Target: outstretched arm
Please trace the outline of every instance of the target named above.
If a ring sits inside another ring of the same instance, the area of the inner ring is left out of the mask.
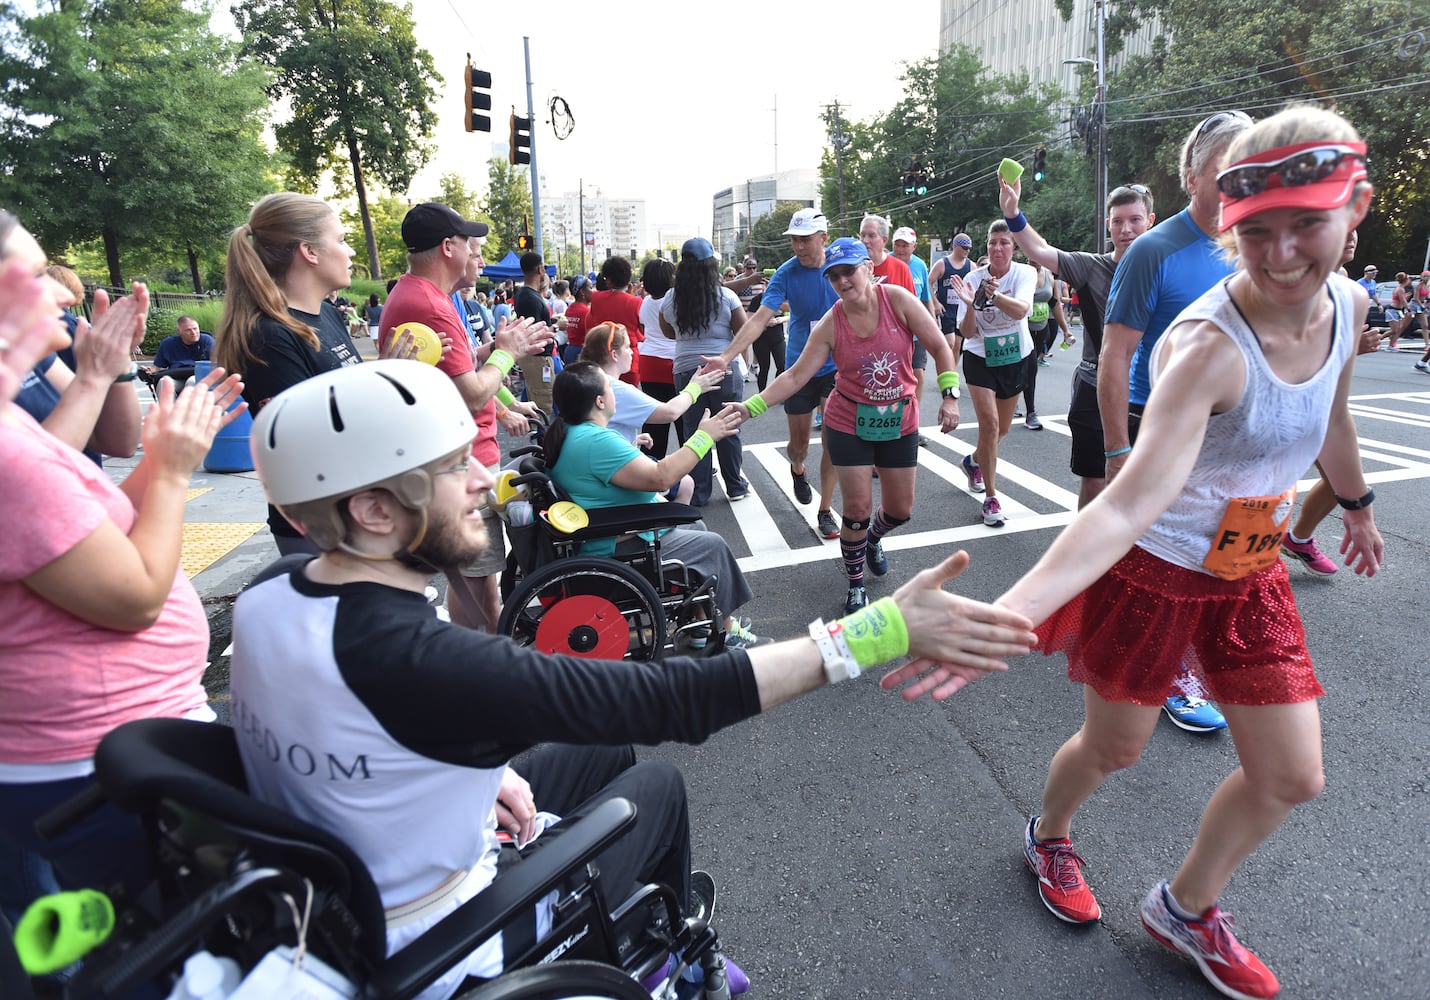
[[[1029,223],[1019,231],[1012,231],[1013,238],[1030,262],[1036,265],[1042,265],[1054,274],[1058,271],[1058,249],[1047,243]],[[1000,204],[1005,218],[1011,219],[1018,215],[1021,190],[1021,181],[1016,181],[1010,185],[999,175],[997,179],[1000,186]]]

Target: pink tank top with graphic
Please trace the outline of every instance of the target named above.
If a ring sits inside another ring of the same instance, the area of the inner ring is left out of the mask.
[[[879,318],[875,330],[867,337],[856,332],[846,319],[842,300],[833,306],[833,318],[835,330],[833,355],[837,370],[835,388],[826,405],[824,422],[833,429],[847,433],[856,433],[857,406],[862,403],[879,407],[897,405],[905,399],[902,429],[904,435],[917,432],[919,421],[917,402],[914,397],[916,383],[912,367],[913,335],[901,322],[888,301],[888,287],[877,284],[874,289],[879,305]]]

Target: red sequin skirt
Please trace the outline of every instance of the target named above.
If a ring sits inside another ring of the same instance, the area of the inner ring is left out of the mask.
[[[1195,670],[1213,701],[1243,705],[1287,704],[1314,699],[1326,693],[1315,676],[1285,566],[1281,560],[1245,578],[1231,581],[1175,566],[1134,546],[1108,573],[1052,615],[1037,629],[1043,653],[1066,652],[1071,680],[1090,685],[1105,701],[1154,706],[1164,703],[1181,662]]]

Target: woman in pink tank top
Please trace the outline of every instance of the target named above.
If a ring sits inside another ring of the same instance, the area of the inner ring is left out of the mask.
[[[914,337],[918,339],[937,366],[943,396],[938,417],[941,431],[949,433],[959,425],[958,386],[954,356],[925,305],[903,288],[871,283],[869,254],[858,240],[843,237],[828,246],[822,271],[840,299],[813,328],[800,358],[761,394],[731,405],[746,417],[758,415],[798,391],[832,355],[837,368],[835,387],[825,407],[823,439],[837,472],[843,504],[840,544],[848,585],[845,611],[849,614],[867,604],[864,576],[865,565],[877,577],[889,571],[881,539],[912,516],[918,450],[919,414],[912,363]],[[880,479],[881,508],[874,510],[872,482],[876,468]]]

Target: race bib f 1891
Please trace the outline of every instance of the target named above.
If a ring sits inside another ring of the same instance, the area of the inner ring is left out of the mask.
[[[1221,522],[1213,536],[1211,547],[1203,563],[1204,567],[1219,578],[1230,580],[1241,579],[1269,565],[1279,557],[1281,542],[1288,525],[1296,494],[1295,486],[1278,496],[1244,497],[1229,499]]]

